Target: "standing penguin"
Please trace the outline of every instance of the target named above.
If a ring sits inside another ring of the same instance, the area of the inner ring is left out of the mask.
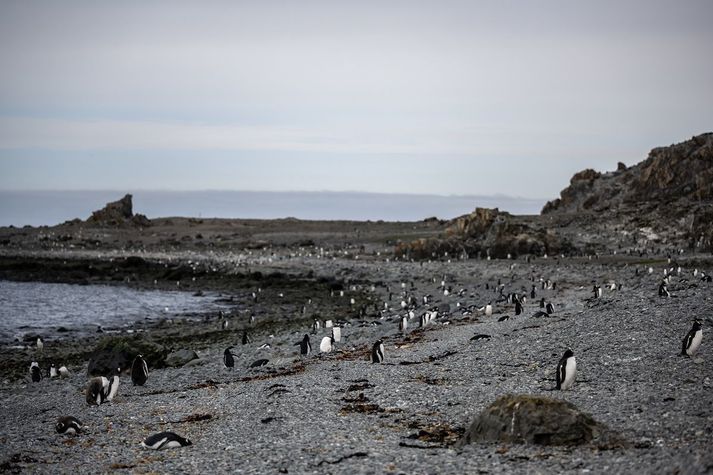
[[[546,304],[546,311],[548,315],[549,315],[553,314],[555,310],[553,305],[551,302]]]
[[[593,290],[594,298],[601,298],[602,294],[602,291],[601,286],[595,284],[593,287]]]
[[[698,350],[702,340],[702,325],[700,319],[695,319],[693,325],[691,329],[683,340],[682,345],[682,350],[680,354],[682,356],[694,356]]]
[[[137,355],[134,360],[132,364],[131,373],[131,379],[134,386],[138,385],[142,386],[146,383],[148,376],[148,370],[146,361],[143,359],[142,355]]]
[[[332,351],[333,349],[334,342],[334,338],[330,336],[324,336],[320,344],[320,352],[324,353],[328,353]]]
[[[493,311],[493,310],[491,302],[489,302],[485,307],[485,315],[487,316],[491,316]]]
[[[234,356],[231,352],[232,346],[227,348],[224,352],[223,359],[224,366],[228,369],[233,369],[235,365]]]
[[[670,297],[670,293],[667,288],[666,283],[665,281],[662,281],[659,287],[658,292],[659,297]]]
[[[374,344],[372,348],[371,357],[372,363],[382,363],[384,359],[384,348],[383,341],[379,338]]]
[[[399,323],[399,329],[400,331],[405,333],[408,326],[408,317],[406,316],[402,316]]]
[[[556,390],[567,390],[572,386],[575,380],[576,372],[576,361],[573,353],[571,349],[567,349],[557,365],[556,384]]]
[[[540,301],[539,307],[541,308],[545,308],[545,299],[543,296]]]
[[[30,368],[30,372],[32,381],[35,382],[40,382],[42,378],[41,371],[38,363],[36,362],[32,362]]]
[[[246,345],[250,343],[251,343],[251,339],[246,328],[243,330],[242,339],[242,345]]]
[[[312,326],[312,332],[313,334],[317,334],[321,327],[321,324],[319,320],[317,319],[315,319]]]
[[[335,342],[340,342],[341,340],[341,327],[336,327],[336,326],[332,328],[332,337]]]
[[[58,434],[63,434],[74,435],[80,432],[84,425],[77,419],[71,416],[63,416],[58,419],[55,428]]]
[[[36,347],[39,352],[43,352],[44,345],[44,341],[42,337],[40,336],[38,336],[36,340]]]
[[[515,313],[516,315],[520,315],[522,312],[522,305],[519,300],[516,300],[515,303]]]
[[[54,378],[58,376],[57,368],[56,367],[54,363],[52,363],[49,369],[49,376],[50,378]]]
[[[309,337],[309,335],[305,334],[302,341],[298,344],[300,344],[300,354],[304,356],[309,354],[310,352],[311,354],[311,345]]]
[[[535,286],[533,283],[531,290],[530,295],[532,299],[535,299],[536,297],[536,293]]]

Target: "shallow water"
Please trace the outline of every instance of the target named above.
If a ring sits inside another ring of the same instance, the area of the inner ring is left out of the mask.
[[[149,290],[139,290],[115,286],[59,284],[0,281],[0,341],[8,342],[17,339],[21,340],[23,335],[30,333],[47,335],[55,333],[60,326],[71,331],[96,331],[97,324],[107,329],[127,326],[137,321],[147,319],[154,320],[178,314],[192,314],[213,311],[224,307],[216,303],[214,298],[209,295],[198,297],[189,292]]]

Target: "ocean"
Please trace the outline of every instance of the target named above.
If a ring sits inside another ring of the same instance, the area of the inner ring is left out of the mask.
[[[268,219],[291,217],[308,220],[355,220],[416,221],[431,217],[450,219],[470,212],[477,207],[497,208],[516,214],[538,214],[546,200],[498,196],[457,195],[445,196],[422,194],[394,194],[351,192],[264,192],[242,191],[132,191],[134,212],[143,214],[150,218],[165,217],[182,217]],[[108,202],[120,199],[127,192],[121,191],[0,191],[0,226],[53,225],[76,218],[85,219]]]

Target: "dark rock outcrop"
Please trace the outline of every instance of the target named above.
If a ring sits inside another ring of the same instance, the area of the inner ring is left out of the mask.
[[[101,340],[90,356],[87,372],[89,376],[105,376],[119,368],[123,371],[128,369],[137,355],[141,354],[150,368],[159,368],[164,367],[168,352],[166,348],[153,342],[141,336],[132,336],[110,337]]]
[[[604,425],[597,422],[588,414],[582,412],[569,402],[539,396],[519,395],[506,395],[499,398],[480,413],[471,424],[460,443],[460,445],[477,442],[514,443],[525,443],[539,445],[547,445],[570,446],[586,444],[595,441],[609,446],[617,439]]]
[[[120,226],[124,225],[135,226],[150,226],[151,222],[147,217],[141,214],[133,214],[132,194],[128,194],[117,201],[108,203],[105,207],[100,210],[94,211],[91,216],[87,219],[87,223],[102,226]]]
[[[542,255],[542,254],[568,252],[573,249],[569,242],[531,218],[514,216],[506,212],[502,212],[497,209],[477,208],[474,212],[452,220],[441,237],[428,239],[421,239],[411,242],[398,244],[395,251],[397,256],[415,259],[426,259],[448,255],[458,257],[479,255],[500,258],[525,254]]]

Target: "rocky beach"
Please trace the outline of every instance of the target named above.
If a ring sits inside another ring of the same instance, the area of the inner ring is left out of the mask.
[[[713,322],[711,219],[713,206],[713,133],[654,151],[641,164],[607,173],[584,171],[538,216],[517,216],[495,209],[476,208],[471,214],[448,220],[435,218],[414,222],[378,222],[216,219],[169,217],[152,220],[134,212],[130,195],[82,219],[50,227],[0,228],[0,279],[16,282],[41,282],[186,292],[225,305],[225,310],[175,315],[89,332],[45,328],[2,343],[0,470],[11,473],[124,472],[135,473],[705,473],[713,471],[713,360],[707,332]],[[83,395],[90,375],[107,375],[117,363],[124,369],[116,398],[100,406],[88,406]],[[191,446],[157,452],[141,448],[142,439],[161,431],[172,431],[192,440]],[[568,347],[577,358],[577,378],[571,390],[554,391],[557,362]],[[678,355],[694,318],[702,321],[704,336],[699,352],[690,357]],[[146,356],[150,373],[145,386],[132,386],[127,365],[138,352]],[[35,360],[45,372],[50,364],[68,366],[70,376],[31,382],[29,368]],[[57,434],[53,427],[60,416],[75,416],[86,426],[76,437]],[[320,341],[333,333],[327,322],[340,329],[341,337],[330,353],[319,353]],[[385,351],[383,363],[371,363],[371,346],[381,338]],[[233,346],[235,369],[225,369],[222,352]],[[297,344],[308,334],[313,352],[303,357]],[[554,312],[545,312],[539,302],[553,304]],[[36,336],[44,337],[44,349],[36,349]],[[664,278],[669,296],[659,293]]]

